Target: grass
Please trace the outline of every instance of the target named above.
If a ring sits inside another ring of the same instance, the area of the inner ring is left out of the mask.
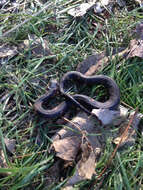
[[[68,71],[75,70],[78,64],[82,61],[90,54],[107,50],[111,56],[114,48],[127,47],[130,40],[134,38],[133,31],[137,23],[143,18],[142,14],[136,6],[131,10],[126,7],[115,11],[110,17],[105,19],[105,16],[96,15],[93,11],[89,11],[84,17],[77,19],[70,17],[67,13],[67,9],[75,5],[77,2],[64,0],[58,1],[54,0],[50,6],[37,15],[31,16],[41,10],[43,5],[38,3],[38,1],[21,1],[21,5],[18,13],[9,13],[0,12],[0,18],[1,22],[0,27],[0,32],[4,34],[10,30],[14,30],[6,37],[1,39],[1,43],[8,43],[19,46],[22,41],[28,38],[28,34],[34,34],[42,39],[45,38],[48,42],[52,55],[38,58],[32,56],[31,48],[27,50],[24,49],[17,55],[5,63],[0,65],[0,138],[2,142],[2,146],[8,167],[6,168],[0,168],[0,173],[4,173],[11,172],[8,176],[0,178],[0,189],[9,189],[13,190],[22,189],[47,189],[56,190],[61,189],[68,176],[65,177],[63,181],[53,184],[49,188],[49,179],[47,174],[49,170],[53,165],[55,161],[54,155],[49,153],[52,132],[51,131],[59,127],[54,121],[38,118],[34,111],[32,106],[37,98],[46,91],[48,82],[52,78],[60,79],[63,74]],[[137,146],[131,147],[127,150],[123,152],[118,152],[113,161],[103,185],[100,189],[128,190],[133,189],[139,190],[143,189],[143,154],[141,150],[142,146],[142,139],[139,139]],[[116,65],[120,63],[118,56],[115,60],[110,59],[110,63],[107,67],[102,69],[98,74],[106,74],[114,79],[119,86],[121,94],[121,100],[134,108],[139,107],[139,111],[143,114],[143,89],[143,68],[142,59],[137,58],[128,60],[122,60],[120,68],[116,69]],[[111,142],[107,142],[106,148],[97,166],[97,173],[99,174],[105,165],[113,149]],[[11,157],[8,156],[3,141],[4,137],[12,138],[16,139],[16,153]],[[79,183],[74,189],[87,189],[92,182],[92,180]],[[38,130],[41,134],[42,144],[39,146],[35,143]],[[28,19],[28,21],[18,27],[19,23],[22,23]],[[32,14],[27,14],[28,7]],[[57,60],[53,63],[53,58]],[[22,9],[22,3],[25,5]],[[80,4],[82,1],[78,1]]]

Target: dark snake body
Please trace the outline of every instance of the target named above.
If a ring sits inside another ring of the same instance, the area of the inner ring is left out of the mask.
[[[53,118],[58,117],[64,114],[68,109],[71,104],[73,104],[80,108],[85,112],[90,114],[90,112],[85,106],[87,104],[91,111],[91,109],[95,109],[99,108],[115,110],[118,108],[120,101],[120,92],[118,87],[114,80],[104,75],[86,76],[76,71],[70,71],[72,72],[67,72],[62,78],[60,82],[59,87],[56,81],[52,82],[52,85],[47,93],[39,98],[35,103],[34,106],[36,111],[44,116],[48,118]],[[67,87],[67,83],[72,80],[75,83],[79,82],[77,83],[83,84],[88,86],[99,85],[103,85],[107,90],[109,95],[109,99],[107,101],[103,102],[99,102],[88,96],[80,94],[71,95],[66,92],[68,90]],[[60,93],[65,97],[66,101],[63,102],[54,108],[52,109],[44,109],[43,106],[44,103],[47,102],[56,95],[58,88],[59,88]]]

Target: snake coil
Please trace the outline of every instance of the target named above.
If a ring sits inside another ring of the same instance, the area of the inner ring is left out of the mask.
[[[109,77],[104,75],[86,76],[76,71],[70,71],[65,74],[62,78],[59,84],[55,81],[52,82],[48,92],[42,96],[37,100],[36,101],[34,105],[36,111],[44,116],[48,118],[53,118],[58,117],[62,115],[68,110],[70,105],[73,104],[80,108],[84,111],[88,113],[90,113],[90,111],[85,108],[84,105],[88,105],[89,109],[102,108],[106,109],[115,110],[118,108],[120,101],[120,92],[118,87],[114,80]],[[105,102],[101,102],[97,101],[90,97],[82,94],[77,94],[73,95],[73,96],[67,93],[67,85],[69,81],[71,81],[75,83],[79,82],[80,84],[84,84],[88,86],[92,85],[103,85],[107,90],[109,95],[109,99]],[[54,108],[52,109],[44,109],[43,106],[44,103],[49,102],[49,100],[55,96],[57,91],[58,91],[65,97],[65,101],[60,104]]]

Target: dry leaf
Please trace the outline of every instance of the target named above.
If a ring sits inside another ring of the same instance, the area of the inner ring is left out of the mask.
[[[29,39],[25,40],[24,40],[23,44],[20,44],[19,49],[20,51],[24,49],[31,49],[32,55],[36,57],[40,57],[52,55],[52,54],[49,48],[48,42],[44,39],[39,38],[35,35],[31,34],[33,35],[29,35]]]
[[[113,121],[114,120],[118,117],[120,116],[120,111],[114,111],[116,110],[112,111],[114,110],[104,109],[94,109],[93,108],[92,113],[94,113],[102,123],[104,125],[108,125],[112,123]]]
[[[139,40],[133,39],[132,41],[131,39],[130,46],[130,51],[127,57],[127,58],[136,57],[134,56],[138,57],[143,58],[143,40]]]
[[[76,70],[88,76],[90,76],[94,74],[105,67],[106,66],[110,63],[110,59],[114,60],[117,56],[118,57],[121,59],[125,58],[127,55],[129,50],[127,49],[129,48],[124,49],[126,48],[119,48],[118,50],[114,49],[116,50],[113,49],[113,53],[112,58],[109,59],[108,54],[107,56],[105,52],[104,52],[97,54],[89,56],[89,57],[82,62],[78,64],[77,68]]]
[[[67,137],[63,139],[57,140],[53,142],[53,146],[56,152],[57,152],[56,156],[64,160],[71,161],[75,160],[75,158],[77,154],[78,150],[79,152],[81,141],[81,139],[76,136],[70,136],[72,137]]]
[[[141,22],[138,24],[137,24],[135,32],[136,32],[137,38],[138,39],[134,39],[130,41],[129,49],[129,53],[127,57],[127,58],[136,57],[134,56],[138,57],[143,58],[143,21]]]
[[[64,190],[66,189],[66,187],[70,187],[74,185],[83,180],[87,179],[91,179],[93,175],[95,172],[96,162],[96,158],[95,154],[87,141],[81,145],[82,152],[81,155],[82,153],[81,157],[81,161],[80,159],[76,166],[76,170],[74,174],[68,181]]]
[[[80,5],[76,7],[69,10],[68,13],[70,15],[74,17],[80,17],[86,14],[87,11],[92,8],[95,4],[95,2],[91,2],[87,3],[83,3]]]
[[[83,73],[84,74],[93,66],[95,66],[99,64],[97,63],[105,57],[105,53],[103,52],[104,53],[100,53],[98,54],[92,55],[86,58],[83,62],[79,63],[76,70],[79,72]],[[90,75],[89,73],[88,75]]]
[[[53,142],[59,139],[60,136],[60,139],[65,139],[67,137],[77,136],[80,140],[82,139],[82,135],[80,131],[73,125],[71,123],[75,124],[76,125],[80,128],[81,131],[83,131],[88,134],[92,133],[95,134],[100,133],[100,129],[97,125],[95,128],[95,118],[89,118],[87,114],[83,112],[79,112],[71,121],[72,122],[67,124],[68,128],[66,128],[66,127],[60,130],[52,137],[53,141]],[[87,136],[88,140],[95,151],[98,147],[100,150],[102,146],[101,145],[99,142],[100,136],[94,136],[91,135]],[[68,129],[69,128],[71,129]]]
[[[92,148],[91,149],[87,141],[85,143],[81,145],[82,151],[82,157],[80,161],[78,162],[77,167],[77,168],[79,175],[80,176],[84,179],[91,179],[93,174],[95,173],[95,155]]]
[[[1,147],[0,148],[0,168],[6,168],[7,166],[7,164],[5,158],[4,153]]]
[[[89,0],[88,3],[83,3],[74,8],[70,9],[68,12],[68,14],[74,17],[80,17],[84,16],[87,12],[89,10],[93,8],[94,8],[95,13],[100,13],[104,10],[104,6],[107,6],[109,4],[110,0],[100,0],[100,2],[97,2],[97,0]]]
[[[13,57],[18,53],[17,51],[17,47],[8,45],[9,44],[4,44],[0,46],[0,63],[4,64],[6,62]]]
[[[137,23],[136,30],[135,31],[139,39],[143,40],[143,21],[141,22],[138,24]]]
[[[101,136],[88,135],[90,136],[86,136],[85,141],[78,149],[78,151],[80,147],[82,151],[80,161],[78,162],[76,166],[76,170],[74,174],[68,181],[66,185],[66,186],[70,186],[75,184],[82,180],[87,179],[91,179],[92,175],[94,174],[95,170],[96,163],[99,158],[99,156],[101,152],[101,145],[99,141],[100,137]],[[91,134],[89,133],[95,134],[99,133],[99,128],[97,127],[95,127],[94,119],[89,117],[88,116],[86,113],[80,112],[76,117],[75,116],[69,124],[68,122],[68,127],[60,130],[53,138],[53,141],[57,141],[57,145],[59,146],[58,141],[59,136],[63,141],[64,143],[64,139],[69,139],[73,137],[75,137],[80,140],[80,145],[81,143],[83,138],[82,137],[81,131],[83,131],[84,135],[85,133]],[[78,133],[76,132],[79,128],[80,129]],[[69,128],[74,129],[72,130],[67,129]],[[77,128],[75,127],[78,126]],[[65,142],[64,145],[65,147]],[[79,133],[80,131],[80,135]]]
[[[124,136],[120,145],[120,147],[123,147],[124,145],[129,146],[133,146],[131,145],[135,144],[136,138],[136,132],[140,121],[143,116],[142,114],[138,113],[135,117],[133,121],[132,126],[129,127],[131,128],[129,128],[127,133],[126,136]],[[132,116],[133,114],[134,116],[134,112],[130,112],[132,113],[130,114],[129,119],[125,121],[120,127],[119,132],[119,136],[114,139],[113,142],[113,143],[117,145],[117,143],[118,145],[122,137],[122,135],[124,131],[128,124],[128,120],[130,120],[130,119]]]
[[[16,140],[14,139],[4,138],[4,141],[7,149],[10,153],[14,154],[15,150],[15,148]]]

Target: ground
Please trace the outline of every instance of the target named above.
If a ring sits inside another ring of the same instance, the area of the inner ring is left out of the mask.
[[[89,56],[98,53],[106,52],[109,57],[108,65],[97,72],[96,74],[105,74],[114,79],[120,88],[121,100],[133,109],[139,108],[139,112],[143,113],[143,57],[130,57],[127,59],[117,56],[113,59],[112,55],[120,49],[126,49],[129,45],[131,40],[137,38],[135,32],[136,26],[143,18],[142,9],[136,1],[124,1],[124,6],[114,5],[111,11],[109,6],[101,13],[97,13],[92,9],[87,11],[84,16],[76,18],[71,16],[66,12],[76,4],[80,4],[84,1],[68,1],[64,0],[58,1],[55,0],[51,1],[22,0],[20,1],[10,1],[7,5],[3,4],[4,7],[0,9],[0,43],[1,47],[5,45],[3,51],[8,47],[14,51],[13,56],[8,58],[4,56],[4,52],[0,58],[0,135],[1,143],[0,148],[3,152],[2,164],[0,163],[0,189],[10,189],[14,190],[19,189],[49,189],[54,190],[61,189],[67,179],[72,173],[74,169],[70,169],[57,176],[55,174],[58,168],[54,168],[57,161],[54,154],[49,152],[51,141],[51,137],[59,127],[63,127],[54,120],[40,118],[33,109],[33,104],[38,97],[46,92],[50,79],[60,79],[62,75],[68,71],[76,70],[77,66]],[[112,161],[112,163],[104,174],[104,178],[101,189],[126,190],[134,189],[139,190],[143,189],[143,164],[142,141],[143,137],[139,136],[138,141],[135,146],[130,147],[125,151],[118,152]],[[104,167],[114,148],[111,142],[109,141],[103,154],[97,165],[96,170],[98,176]],[[76,185],[74,189],[96,189],[96,184],[93,186],[96,176],[90,180],[86,180]],[[5,137],[16,141],[15,149],[10,155],[6,149],[4,141]],[[44,44],[45,49],[40,48],[36,49],[34,47],[36,43],[35,36],[39,39],[39,43]],[[17,47],[15,51],[12,47]],[[34,45],[30,44],[34,41]]]

